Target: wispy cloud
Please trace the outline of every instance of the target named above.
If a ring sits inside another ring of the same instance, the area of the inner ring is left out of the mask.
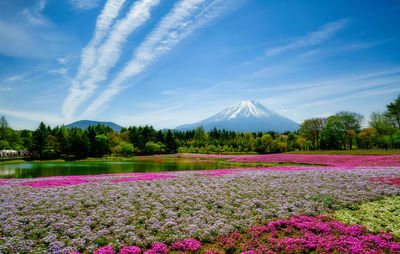
[[[345,28],[349,21],[348,19],[341,19],[334,22],[328,23],[322,26],[317,30],[294,40],[285,45],[268,49],[267,48],[266,54],[269,56],[280,54],[287,51],[313,46],[319,44],[335,35],[339,31]]]
[[[381,95],[388,94],[392,94],[400,91],[399,85],[400,83],[400,68],[393,68],[379,71],[372,71],[368,73],[359,74],[342,77],[331,77],[330,79],[319,82],[306,82],[283,85],[266,88],[259,88],[247,89],[247,93],[260,94],[270,92],[272,96],[267,96],[259,101],[270,106],[274,109],[290,109],[291,112],[298,112],[300,108],[302,112],[307,112],[318,111],[319,106],[323,105],[338,111],[343,109],[341,104],[336,102],[347,102]],[[369,104],[364,107],[371,107],[376,104],[372,99]],[[280,93],[275,92],[280,91]]]
[[[41,13],[45,7],[46,3],[46,1],[44,0],[40,0],[37,4],[30,8],[27,8],[23,9],[22,14],[23,15],[27,18],[28,22],[32,25],[39,25],[39,26],[48,24],[48,19],[44,17]]]
[[[78,106],[92,94],[97,87],[97,83],[106,79],[109,71],[118,61],[120,57],[120,52],[123,44],[131,33],[146,22],[150,17],[150,10],[159,3],[159,0],[142,0],[134,3],[124,18],[120,20],[115,24],[106,41],[102,45],[98,45],[110,29],[111,22],[117,15],[124,1],[125,0],[111,0],[107,2],[101,15],[99,16],[94,37],[86,48],[83,50],[81,64],[79,71],[70,90],[70,93],[64,102],[63,107],[63,113],[69,117],[74,113]]]
[[[228,2],[221,0],[216,0],[212,1],[206,0],[182,0],[176,4],[170,12],[162,19],[154,30],[147,36],[145,40],[134,52],[132,59],[110,84],[108,88],[103,91],[100,95],[86,110],[82,115],[82,118],[92,116],[98,112],[99,108],[120,92],[124,88],[120,85],[128,79],[141,73],[157,59],[172,49],[175,45],[198,29],[217,17],[238,7],[243,1],[232,1]]]
[[[14,90],[10,87],[0,87],[0,91],[2,92],[6,92]]]
[[[6,22],[0,20],[0,54],[12,57],[23,58],[39,58],[43,59],[58,56],[61,52],[65,55],[66,50],[74,44],[74,37],[66,34],[61,31],[54,28],[46,26],[46,29],[37,26],[33,27],[27,23],[21,22],[20,23]]]
[[[70,4],[74,5],[72,6],[78,9],[87,10],[92,9],[98,6],[101,1],[102,0],[69,0]]]
[[[59,74],[63,75],[67,73],[69,69],[67,68],[60,68],[56,69],[53,69],[48,71],[48,73],[55,74]]]
[[[57,58],[57,62],[62,65],[64,65],[70,62],[71,58],[71,56],[65,56],[67,57],[63,57]]]
[[[122,7],[126,0],[110,0],[106,2],[106,3],[101,13],[97,18],[95,30],[94,34],[92,38],[86,47],[82,50],[81,61],[80,65],[76,79],[79,81],[95,63],[97,46],[99,45],[110,30],[112,24],[114,20],[118,15]]]
[[[60,117],[57,115],[53,115],[48,113],[32,111],[26,111],[12,110],[1,108],[0,109],[0,114],[3,114],[7,116],[24,119],[27,120],[35,121],[35,123],[39,119],[42,121],[46,122],[48,124],[60,124],[64,123],[64,119]]]
[[[25,76],[25,74],[20,74],[22,75],[15,75],[8,77],[3,80],[6,82],[12,82],[17,81],[24,80]]]

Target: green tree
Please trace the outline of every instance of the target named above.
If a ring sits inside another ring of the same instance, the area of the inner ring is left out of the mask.
[[[110,152],[110,143],[107,136],[105,134],[95,135],[95,140],[94,144],[95,150],[95,156],[97,157],[101,157],[106,154],[109,154]]]
[[[24,149],[28,149],[29,150],[32,145],[32,131],[27,130],[24,130],[20,131],[20,140],[21,144]]]
[[[158,154],[162,152],[163,152],[163,148],[164,148],[162,144],[160,143],[156,143],[152,141],[148,141],[150,142],[147,142],[145,146],[146,146],[146,152],[149,154]]]
[[[320,146],[320,141],[321,133],[324,128],[326,124],[327,119],[325,118],[312,118],[314,119],[309,119],[304,121],[301,125],[299,132],[313,143],[314,147],[318,149]]]
[[[5,117],[6,116],[1,116],[0,121],[0,140],[6,140],[8,135],[7,135],[9,131],[9,125]]]
[[[133,155],[134,151],[134,147],[133,144],[127,143],[128,142],[123,142],[120,144],[121,148],[121,154],[126,157],[126,156],[130,156]]]
[[[345,148],[345,144],[344,140],[345,134],[345,127],[342,120],[340,116],[335,115],[333,116],[328,117],[326,126],[325,127],[321,134],[325,145],[329,148],[340,149],[343,147]]]
[[[391,143],[392,147],[394,142],[392,135],[396,132],[396,128],[393,124],[391,120],[387,115],[383,113],[373,112],[370,117],[370,122],[369,120],[370,127],[372,127],[376,131],[378,135],[377,140],[379,146],[384,148],[388,148]]]
[[[56,137],[52,135],[48,135],[45,140],[44,146],[42,152],[43,159],[44,158],[49,159],[56,158],[59,156],[60,152],[60,145],[58,142]]]
[[[353,141],[360,130],[364,119],[364,116],[355,112],[343,111],[339,111],[336,115],[340,117],[340,121],[343,123],[344,133],[343,143],[345,150],[347,145],[349,146],[350,150],[351,150],[353,145]]]
[[[88,157],[90,144],[89,140],[87,135],[83,133],[80,129],[75,128],[70,130],[68,137],[67,147],[69,155],[73,155],[75,159],[83,159]]]
[[[387,110],[387,111],[386,115],[390,118],[394,119],[394,121],[397,125],[398,128],[400,128],[400,94],[395,101],[387,105],[386,104]]]
[[[177,149],[177,146],[175,138],[171,130],[168,130],[165,135],[164,141],[165,139],[166,152],[169,153],[175,153]]]
[[[43,151],[46,141],[47,136],[48,138],[49,133],[48,129],[44,123],[42,121],[39,126],[32,134],[32,145],[30,149],[30,150],[34,155],[35,156],[41,159],[43,158]]]
[[[202,146],[206,144],[207,140],[207,136],[202,126],[195,130],[194,137],[194,141],[196,146]]]

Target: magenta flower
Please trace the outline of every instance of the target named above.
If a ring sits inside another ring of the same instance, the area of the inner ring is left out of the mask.
[[[163,254],[167,253],[167,246],[166,248],[165,244],[158,242],[151,244],[152,249],[149,250],[144,253],[145,254]]]
[[[190,239],[186,239],[181,242],[178,242],[172,243],[170,247],[173,249],[185,251],[196,251],[200,248],[202,247],[201,243],[198,241],[192,238],[188,238]]]
[[[139,254],[141,253],[141,249],[139,247],[135,246],[125,246],[119,250],[119,254]]]
[[[113,254],[116,252],[111,248],[113,247],[108,246],[100,248],[93,252],[93,254]]]

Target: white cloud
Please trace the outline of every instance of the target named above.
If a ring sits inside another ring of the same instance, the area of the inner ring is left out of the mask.
[[[67,73],[69,69],[67,68],[60,68],[56,69],[53,69],[48,71],[48,73],[55,74],[60,74],[62,75]]]
[[[2,92],[6,92],[14,90],[10,87],[0,87],[0,91]]]
[[[44,0],[40,0],[36,5],[30,8],[27,8],[23,9],[22,14],[22,15],[26,17],[29,23],[30,24],[36,26],[40,26],[48,24],[48,19],[44,17],[41,13],[45,7],[46,3],[46,1]]]
[[[45,58],[54,57],[62,52],[65,53],[68,47],[73,44],[74,38],[54,29],[44,31],[39,28],[23,24],[5,22],[0,20],[0,54],[12,57],[25,58]]]
[[[72,4],[75,8],[79,9],[86,10],[92,9],[96,7],[100,4],[101,0],[69,0],[70,4]]]
[[[345,28],[349,21],[348,19],[341,19],[334,22],[328,23],[322,26],[317,30],[306,35],[296,39],[285,45],[273,48],[267,49],[266,54],[269,56],[275,55],[291,50],[313,46],[319,44],[335,35],[339,31]]]
[[[64,65],[70,62],[71,58],[71,56],[65,56],[67,57],[63,57],[57,58],[57,62],[62,65]]]
[[[172,90],[165,90],[161,92],[161,95],[172,95],[177,94],[183,90],[180,88]]]
[[[3,80],[6,82],[11,82],[24,80],[25,74],[20,74],[22,75],[16,75],[8,77]]]
[[[94,37],[89,44],[83,51],[81,65],[80,69],[68,96],[63,105],[63,113],[69,117],[73,114],[79,105],[93,93],[97,86],[97,83],[106,79],[109,71],[119,60],[122,45],[131,33],[146,22],[150,17],[151,8],[159,4],[159,0],[142,0],[134,3],[124,18],[118,21],[113,27],[106,40],[102,45],[98,46],[101,40],[106,34],[112,21],[116,16],[124,1],[118,0],[110,0],[106,5],[102,13],[99,17]]]
[[[36,121],[39,119],[49,124],[60,124],[64,123],[65,120],[57,115],[53,115],[48,113],[31,111],[27,111],[11,110],[0,108],[0,114],[4,114],[4,115],[27,120]]]
[[[134,52],[132,59],[110,84],[108,88],[104,90],[96,100],[92,102],[82,115],[82,117],[88,117],[93,115],[98,112],[99,108],[120,92],[124,88],[120,85],[128,79],[139,74],[152,64],[155,60],[169,51],[172,47],[191,34],[200,27],[205,25],[210,21],[219,16],[237,7],[242,1],[231,1],[228,3],[222,0],[216,0],[212,1],[206,0],[182,0],[176,4],[170,12],[162,19],[154,30],[147,36],[145,40]]]

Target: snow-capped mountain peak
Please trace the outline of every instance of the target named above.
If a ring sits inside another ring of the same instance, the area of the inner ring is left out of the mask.
[[[220,121],[238,118],[240,117],[249,118],[268,118],[275,114],[270,110],[267,109],[259,103],[255,101],[250,100],[248,101],[242,101],[234,105],[227,108],[221,112],[211,118],[216,121]]]
[[[175,128],[177,130],[192,130],[202,126],[204,130],[209,131],[215,128],[243,132],[276,131],[274,132],[294,131],[298,129],[299,125],[295,122],[285,117],[281,116],[266,108],[258,102],[249,100],[251,101],[243,101],[225,109],[221,112],[201,121],[191,124],[182,125]]]

